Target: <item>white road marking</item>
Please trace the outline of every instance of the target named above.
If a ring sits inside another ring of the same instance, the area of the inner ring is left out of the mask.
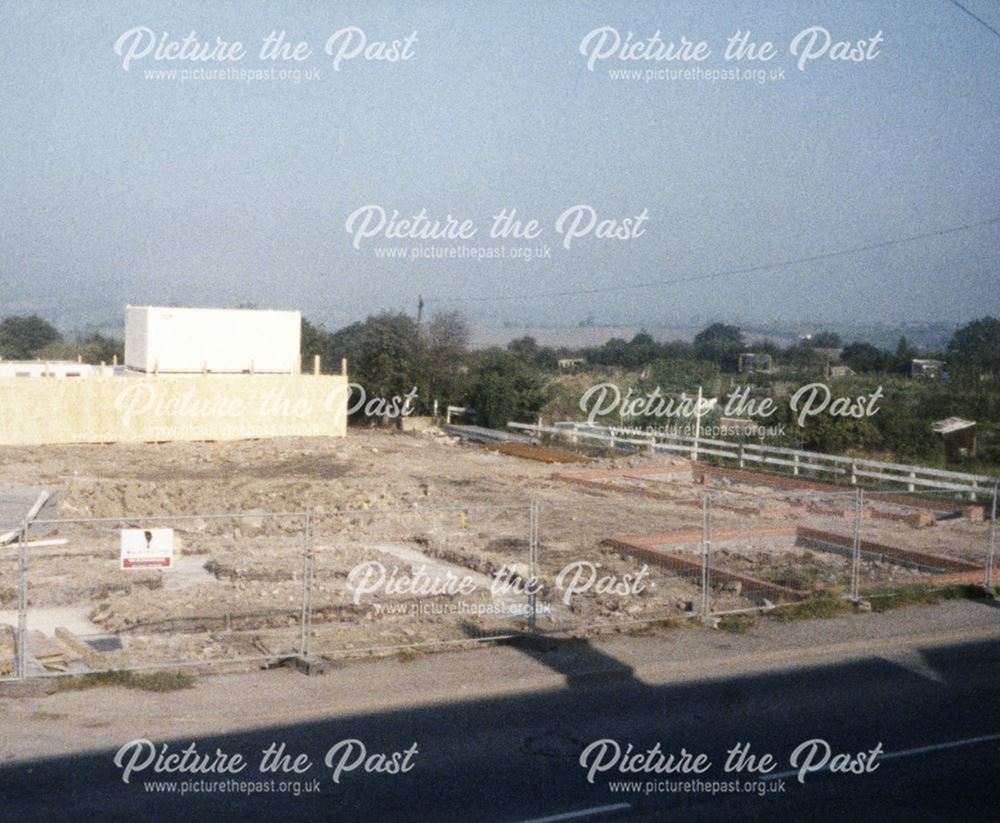
[[[904,750],[890,752],[879,755],[878,762],[894,759],[915,756],[945,750],[966,747],[992,741],[1000,741],[1000,734],[992,734],[977,737],[928,745]],[[763,776],[762,779],[768,780],[789,778],[798,776],[799,770],[791,770],[789,771]]]
[[[626,802],[611,804],[574,811],[523,821],[520,823],[556,823],[559,821],[566,821],[577,820],[614,811],[623,811],[631,808],[630,804]]]

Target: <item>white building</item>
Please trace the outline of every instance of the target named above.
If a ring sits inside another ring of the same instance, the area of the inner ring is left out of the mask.
[[[161,374],[205,373],[300,374],[301,313],[297,311],[276,311],[125,306],[125,366],[132,371]]]
[[[72,361],[10,361],[0,360],[0,378],[31,377],[52,377],[57,378],[98,376],[102,371],[101,367]]]

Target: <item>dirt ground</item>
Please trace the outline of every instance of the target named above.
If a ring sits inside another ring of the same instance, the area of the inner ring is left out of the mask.
[[[312,618],[305,635],[313,653],[383,648],[428,641],[451,641],[524,628],[530,599],[522,589],[530,564],[530,500],[539,499],[537,576],[543,588],[536,599],[539,627],[629,626],[636,621],[687,616],[701,605],[700,581],[648,566],[639,585],[623,591],[645,564],[602,544],[609,535],[701,530],[702,511],[697,502],[706,489],[684,479],[660,482],[627,481],[620,490],[591,489],[553,478],[554,472],[571,470],[462,443],[440,434],[351,429],[347,437],[199,443],[76,445],[0,449],[0,485],[46,485],[60,488],[60,525],[44,538],[67,542],[29,550],[29,622],[58,607],[79,609],[78,635],[111,638],[102,659],[107,665],[208,660],[292,653],[303,640],[302,603],[306,591]],[[743,546],[721,546],[713,560],[729,569],[798,588],[842,587],[849,575],[845,557],[752,539]],[[791,495],[748,484],[724,483],[710,490],[723,505],[712,510],[713,530],[798,523],[850,535],[849,504],[843,500],[789,514]],[[870,517],[863,525],[863,538],[958,557],[983,557],[987,525],[955,518],[923,529]],[[119,571],[119,529],[153,525],[175,529],[175,569]],[[394,578],[412,578],[423,568],[434,581],[464,576],[474,579],[473,590],[462,593],[384,587],[358,598],[348,576],[364,562]],[[9,617],[17,602],[15,549],[0,547],[0,610]],[[884,561],[865,561],[864,580],[889,583],[918,573]],[[671,462],[665,457],[622,456],[594,461],[586,469],[635,467]],[[752,606],[739,587],[714,586],[710,597],[716,609]],[[563,599],[572,564],[580,564],[578,582],[593,578],[592,588]],[[635,487],[658,490],[657,498],[634,493]],[[498,579],[509,585],[491,591]]]

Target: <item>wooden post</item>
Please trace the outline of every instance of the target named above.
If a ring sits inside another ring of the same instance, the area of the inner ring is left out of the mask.
[[[321,359],[319,354],[315,354],[313,361],[313,371],[314,375],[319,375],[321,372]]]
[[[342,376],[346,377],[348,373],[347,359],[342,357],[341,364],[341,372]]]

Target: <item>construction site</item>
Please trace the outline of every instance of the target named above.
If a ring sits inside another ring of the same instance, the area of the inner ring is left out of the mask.
[[[923,584],[983,584],[992,525],[982,506],[954,494],[866,493],[794,477],[715,466],[660,454],[591,454],[522,442],[478,444],[432,425],[417,433],[358,427],[346,437],[280,438],[226,442],[78,444],[0,447],[0,488],[21,488],[25,503],[40,491],[51,498],[24,529],[13,523],[0,552],[0,666],[5,677],[16,674],[19,628],[27,639],[23,673],[27,676],[137,667],[223,663],[265,664],[286,658],[398,653],[408,648],[442,648],[527,632],[587,633],[644,629],[749,610],[781,609],[818,596],[865,598],[871,592]],[[119,535],[129,529],[172,529],[172,559],[160,568],[122,568]],[[358,587],[358,568],[366,569],[368,588]]]
[[[921,585],[991,584],[997,495],[988,478],[721,441],[629,440],[595,427],[511,424],[510,432],[451,424],[450,417],[405,420],[399,427],[347,427],[347,362],[334,376],[301,370],[299,312],[126,307],[125,363],[95,369],[15,366],[0,387],[0,635],[0,677],[15,678],[134,668],[307,661],[455,646],[528,634],[655,630],[694,618],[715,626],[723,615],[783,609],[822,596],[864,606],[869,595]]]

